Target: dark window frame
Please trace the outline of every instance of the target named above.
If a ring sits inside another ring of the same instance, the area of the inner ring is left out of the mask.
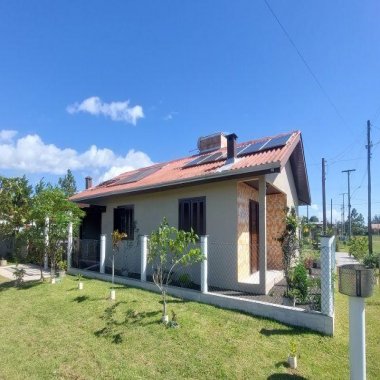
[[[203,197],[183,198],[178,200],[178,228],[181,230],[190,231],[191,227],[198,236],[206,235],[206,196],[201,196]]]
[[[117,229],[121,232],[127,233],[127,237],[122,240],[134,240],[135,229],[134,210],[134,205],[122,205],[112,209],[114,210],[113,219],[114,217],[113,224],[113,230]],[[117,222],[117,216],[118,212],[120,215],[120,220]],[[125,222],[121,219],[125,217]],[[123,210],[125,213],[125,215],[122,215]],[[123,223],[126,226],[123,229]]]

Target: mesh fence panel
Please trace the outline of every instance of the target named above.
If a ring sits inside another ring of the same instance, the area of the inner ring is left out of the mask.
[[[74,268],[90,270],[99,271],[100,255],[100,241],[92,239],[84,239],[74,238],[72,248],[72,265]]]
[[[210,292],[260,301],[273,304],[293,306],[309,311],[324,311],[327,315],[332,306],[331,295],[333,291],[332,271],[335,265],[335,258],[331,247],[327,249],[325,260],[321,260],[321,253],[315,250],[313,260],[309,260],[299,249],[287,265],[283,258],[283,253],[280,245],[276,242],[272,244],[267,244],[267,253],[266,270],[261,271],[259,267],[265,265],[260,258],[260,246],[256,244],[234,243],[225,243],[210,241],[208,247],[209,251],[208,268],[208,283]],[[329,296],[321,297],[321,283]],[[321,298],[327,303],[326,307],[321,307]],[[322,281],[321,275],[326,277]]]
[[[185,265],[176,265],[170,275],[168,285],[173,286],[196,290],[200,290],[201,272],[201,263],[194,263],[194,264],[183,266]],[[157,271],[158,261],[156,260],[152,262],[148,260],[147,269],[147,281],[153,282],[153,274]],[[165,267],[164,273],[167,277],[172,261],[172,258],[169,258],[168,263]],[[200,248],[200,244],[198,243],[191,247],[194,248]],[[149,241],[148,243],[148,258],[149,256]]]
[[[12,238],[0,236],[0,257],[1,257],[5,259],[9,259],[13,257],[14,249],[14,239]]]

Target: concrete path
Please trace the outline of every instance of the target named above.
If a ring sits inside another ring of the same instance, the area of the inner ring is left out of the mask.
[[[348,264],[358,264],[358,262],[354,257],[349,255],[349,253],[345,252],[336,252],[336,265],[339,266],[345,265]]]
[[[24,281],[28,281],[39,280],[40,278],[40,269],[38,266],[31,264],[20,264],[19,263],[18,268],[23,268],[26,272],[24,277]],[[16,264],[11,264],[13,265],[9,265],[0,267],[0,276],[7,278],[11,280],[15,280],[15,278],[13,274],[16,268]],[[50,271],[45,271],[44,269],[43,273],[44,277],[50,277]]]

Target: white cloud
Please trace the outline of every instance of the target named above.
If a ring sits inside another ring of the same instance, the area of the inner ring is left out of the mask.
[[[73,114],[77,113],[82,112],[88,113],[92,115],[102,115],[109,118],[114,121],[123,121],[127,123],[135,125],[139,119],[144,117],[143,108],[139,105],[133,106],[129,106],[129,100],[121,102],[119,101],[108,103],[103,102],[99,97],[95,96],[86,99],[79,103],[77,102],[68,106],[66,109],[68,113]]]
[[[0,142],[8,142],[12,141],[15,136],[17,135],[17,131],[13,130],[0,130]]]
[[[105,170],[105,172],[100,179],[107,178],[125,171],[151,165],[154,164],[146,153],[132,149],[124,156],[116,155],[112,150],[105,148],[99,148],[93,144],[88,150],[80,153],[70,148],[60,148],[53,144],[45,144],[37,134],[23,136],[15,141],[0,142],[0,169],[14,170],[18,170],[24,173],[47,173],[61,175],[65,173],[67,169],[76,170],[84,170],[90,173],[98,173]],[[0,131],[0,136],[6,135],[4,131]]]
[[[171,111],[173,112],[169,112],[166,116],[165,115],[163,119],[166,121],[169,121],[173,119],[174,117],[174,116],[178,114],[179,113],[175,111]]]

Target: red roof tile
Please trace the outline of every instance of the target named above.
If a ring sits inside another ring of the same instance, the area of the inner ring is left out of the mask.
[[[106,181],[98,185],[74,195],[71,199],[74,201],[83,201],[89,199],[112,195],[113,194],[133,192],[151,188],[158,188],[167,186],[171,184],[205,180],[209,178],[218,176],[223,177],[230,176],[244,172],[255,172],[266,168],[275,167],[280,168],[284,166],[300,139],[301,133],[298,131],[293,131],[285,146],[266,150],[240,157],[231,165],[225,168],[221,169],[226,164],[225,160],[188,167],[183,166],[201,155],[195,155],[182,158],[164,163],[153,165],[148,168],[156,168],[157,171],[152,170],[150,174],[143,178],[135,182],[120,184],[115,183],[121,180],[125,179],[134,174],[148,169],[143,168],[123,173],[109,181]],[[265,141],[274,138],[289,134],[288,132],[280,135],[260,139],[237,144],[238,148],[252,143]],[[226,152],[226,148],[221,148],[220,152]]]

